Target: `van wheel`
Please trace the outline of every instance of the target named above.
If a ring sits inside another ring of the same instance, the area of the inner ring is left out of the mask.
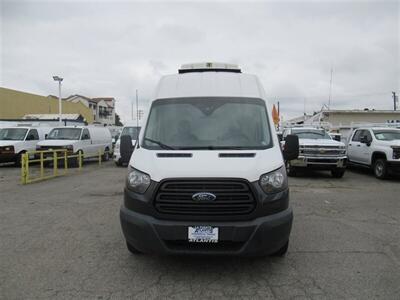
[[[285,256],[286,252],[287,253],[289,241],[287,241],[283,247],[282,247],[277,251],[271,254],[271,256],[276,256],[281,257]]]
[[[335,178],[342,178],[345,172],[345,169],[338,168],[334,168],[336,169],[331,170],[332,177]]]
[[[287,175],[291,177],[295,177],[297,173],[296,171],[297,171],[295,167],[291,166],[290,162],[288,160],[286,163],[286,167]]]
[[[79,166],[79,154],[81,154],[82,158],[82,166],[83,164],[83,153],[80,149],[77,153],[73,155],[77,155],[77,157],[70,158],[70,160],[68,162],[70,167],[73,168],[78,168]]]
[[[138,255],[138,254],[142,254],[142,252],[137,249],[127,241],[126,240],[126,244],[129,251],[130,252],[133,254]]]
[[[373,167],[374,173],[376,178],[381,179],[385,179],[387,176],[387,171],[388,173],[387,167],[387,163],[385,159],[377,159],[374,163]]]
[[[106,148],[104,153],[102,157],[102,161],[108,161],[110,159],[110,155],[109,150],[110,149]]]
[[[21,167],[22,163],[21,165],[22,156],[25,152],[23,151],[19,153],[18,153],[15,159],[14,165],[17,167]]]

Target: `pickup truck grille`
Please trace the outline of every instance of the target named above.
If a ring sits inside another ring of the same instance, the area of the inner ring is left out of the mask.
[[[168,214],[194,216],[215,216],[238,215],[245,215],[250,213],[256,208],[256,202],[252,193],[249,185],[246,181],[231,179],[221,180],[217,179],[215,180],[208,179],[204,180],[169,180],[161,183],[156,195],[154,205],[157,211],[163,214]],[[217,198],[213,201],[193,201],[192,196],[199,192],[206,192],[213,193]]]
[[[335,146],[307,146],[305,147],[300,147],[300,154],[314,156],[340,156],[345,154],[345,149],[338,148]]]
[[[393,159],[400,159],[400,147],[392,147],[393,149]]]

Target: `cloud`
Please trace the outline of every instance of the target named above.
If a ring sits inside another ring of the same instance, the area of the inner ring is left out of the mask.
[[[125,121],[130,118],[131,101],[135,96],[135,89],[139,90],[141,106],[146,107],[159,78],[165,74],[176,73],[181,63],[207,61],[224,61],[238,63],[245,72],[257,74],[264,85],[271,102],[280,101],[282,111],[286,118],[298,115],[303,112],[305,98],[308,112],[320,109],[328,101],[329,91],[330,71],[333,67],[332,108],[361,108],[392,109],[391,90],[400,91],[399,3],[395,1],[369,2],[268,2],[264,3],[190,2],[99,2],[73,1],[68,2],[2,1],[1,18],[1,85],[7,87],[45,95],[57,93],[57,86],[52,80],[52,75],[58,74],[64,77],[63,93],[67,95],[76,93],[91,96],[113,96],[117,98],[117,111]]]

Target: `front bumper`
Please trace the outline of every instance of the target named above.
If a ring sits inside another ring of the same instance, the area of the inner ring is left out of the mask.
[[[296,167],[303,167],[319,169],[345,168],[347,163],[347,156],[339,156],[341,157],[333,156],[300,156],[296,159],[290,161],[291,166]]]
[[[390,172],[396,173],[400,173],[400,161],[387,161],[387,165]]]
[[[0,156],[0,163],[2,163],[15,162],[17,158],[17,155],[14,153],[1,153]]]
[[[120,210],[120,219],[124,235],[127,241],[139,250],[146,253],[161,254],[196,254],[219,255],[236,255],[245,256],[266,255],[275,252],[283,246],[288,240],[291,229],[293,216],[291,207],[285,210],[275,214],[257,218],[249,221],[225,221],[221,222],[213,221],[178,221],[162,220],[146,215],[129,210],[123,205]],[[214,244],[204,243],[188,243],[188,226],[200,225],[214,226],[219,228],[219,242]]]

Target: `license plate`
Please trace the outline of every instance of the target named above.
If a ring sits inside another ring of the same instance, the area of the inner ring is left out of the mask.
[[[218,241],[218,227],[206,226],[190,226],[192,227],[188,227],[188,240],[189,242],[198,243],[217,243]]]

